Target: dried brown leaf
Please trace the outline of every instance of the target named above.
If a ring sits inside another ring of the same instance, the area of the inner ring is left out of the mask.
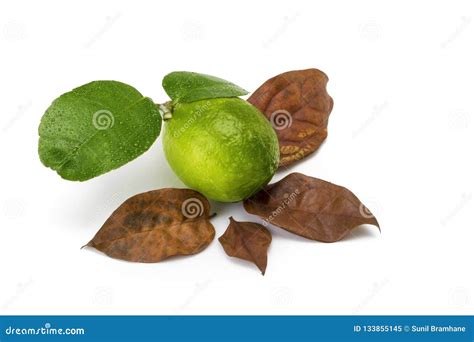
[[[292,173],[278,182],[271,184],[244,202],[244,206],[247,212],[260,216],[268,222],[295,234],[314,240],[325,242],[334,242],[342,239],[354,228],[363,224],[370,224],[379,227],[377,220],[352,192],[345,188],[328,182],[298,173]]]
[[[108,219],[87,246],[97,249],[111,257],[129,261],[150,263],[159,261],[175,255],[188,255],[198,253],[207,247],[215,236],[215,229],[209,220],[210,216],[210,205],[206,198],[194,190],[165,188],[135,195],[124,202]]]
[[[268,80],[251,95],[248,101],[259,109],[270,121],[278,136],[280,147],[280,166],[287,166],[303,158],[317,150],[327,136],[327,129],[328,119],[333,107],[333,101],[325,89],[329,78],[322,71],[315,69],[307,69],[282,73]]]
[[[230,222],[224,234],[219,239],[227,255],[249,261],[255,263],[264,276],[267,265],[267,251],[272,239],[270,232],[263,226],[259,224],[251,222],[239,222],[230,217]]]

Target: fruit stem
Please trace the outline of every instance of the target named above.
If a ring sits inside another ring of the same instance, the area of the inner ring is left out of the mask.
[[[172,118],[172,102],[170,101],[167,102],[162,104],[158,104],[158,109],[160,113],[162,116],[163,120],[168,120]]]

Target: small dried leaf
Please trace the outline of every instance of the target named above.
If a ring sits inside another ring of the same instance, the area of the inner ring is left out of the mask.
[[[295,234],[314,240],[325,242],[334,242],[340,240],[354,228],[363,224],[370,224],[379,227],[377,220],[352,192],[345,188],[328,182],[298,173],[292,173],[278,182],[271,184],[244,202],[244,206],[247,212],[260,216],[268,222]]]
[[[97,249],[111,257],[129,261],[150,263],[160,261],[169,257],[177,255],[188,255],[198,253],[207,247],[215,236],[215,229],[209,220],[210,216],[210,205],[206,198],[194,190],[165,188],[135,195],[124,202],[108,219],[94,237],[87,245]]]
[[[280,150],[280,166],[287,166],[303,158],[317,150],[327,136],[327,129],[328,119],[333,107],[333,101],[325,89],[329,78],[322,71],[315,69],[307,69],[283,73],[268,80],[251,95],[248,101],[259,109],[269,119],[279,138]]]
[[[255,263],[264,276],[267,265],[267,251],[272,239],[270,232],[263,226],[259,224],[251,222],[239,222],[230,217],[230,222],[224,234],[219,239],[227,255],[243,259]]]

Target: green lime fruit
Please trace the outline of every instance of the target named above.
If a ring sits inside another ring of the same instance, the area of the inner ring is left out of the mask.
[[[237,98],[215,98],[186,103],[176,103],[172,109],[172,116],[166,123],[163,144],[166,157],[171,167],[179,178],[189,187],[198,191],[210,199],[223,202],[233,202],[242,200],[252,195],[269,182],[277,169],[279,162],[279,148],[277,136],[269,122],[259,110],[244,100]]]

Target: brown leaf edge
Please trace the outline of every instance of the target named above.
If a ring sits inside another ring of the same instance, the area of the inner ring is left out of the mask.
[[[85,246],[94,248],[113,258],[135,262],[151,263],[160,261],[176,255],[189,255],[199,253],[209,245],[215,236],[215,229],[209,220],[210,204],[204,196],[194,190],[166,188],[142,193],[129,198],[113,212],[90,242]]]
[[[277,182],[269,185],[256,194],[244,201],[244,207],[247,212],[259,216],[269,223],[306,238],[323,242],[335,242],[341,240],[353,229],[363,224],[368,224],[376,226],[380,229],[378,221],[366,206],[348,189],[325,181],[298,173],[292,173]]]
[[[317,150],[327,137],[327,131],[328,119],[333,107],[333,100],[327,92],[326,87],[329,78],[325,73],[317,69],[308,69],[291,71],[280,74],[266,81],[249,97],[248,102],[254,105],[265,115],[272,125],[279,139],[280,151],[280,167],[286,167],[304,158]]]
[[[266,228],[260,224],[252,222],[239,222],[230,217],[230,222],[224,234],[218,239],[227,255],[252,262],[259,268],[263,275],[265,274],[267,263],[267,252],[272,239],[271,233]]]

